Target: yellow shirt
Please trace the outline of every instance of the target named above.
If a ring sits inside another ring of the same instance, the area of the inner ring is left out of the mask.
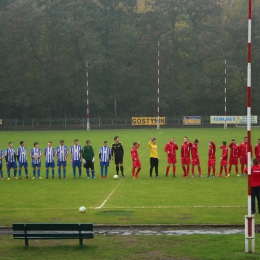
[[[149,141],[148,146],[150,150],[150,157],[153,158],[158,158],[158,156],[157,145],[152,143],[153,142]]]

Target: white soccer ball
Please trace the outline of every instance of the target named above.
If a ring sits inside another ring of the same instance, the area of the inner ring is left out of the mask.
[[[113,177],[114,180],[118,180],[118,175],[115,174]]]
[[[82,205],[79,209],[80,214],[81,213],[85,213],[86,212],[86,208],[83,206]]]

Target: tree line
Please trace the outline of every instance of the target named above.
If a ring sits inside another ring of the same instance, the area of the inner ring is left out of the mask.
[[[90,111],[91,117],[107,117],[156,116],[157,107],[157,42],[160,41],[160,112],[162,116],[197,115],[224,115],[224,60],[227,59],[227,115],[246,115],[247,75],[247,1],[239,0],[94,0],[0,0],[0,118],[38,118],[81,117],[86,115],[86,61],[89,65],[89,81]],[[260,43],[259,27],[260,1],[254,1],[253,10],[253,50],[252,73],[253,114],[258,114],[260,109],[257,105],[260,95],[259,83],[260,57],[259,47]]]

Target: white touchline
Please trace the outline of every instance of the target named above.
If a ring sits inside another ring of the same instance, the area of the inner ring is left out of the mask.
[[[108,196],[99,207],[94,208],[97,209],[101,209],[112,195],[118,187],[120,183],[120,180],[119,182],[115,188],[113,191],[112,189],[112,191]]]
[[[164,209],[175,208],[246,208],[246,206],[127,206],[123,207],[123,206],[121,207],[103,207],[103,209],[157,209],[157,208],[161,209],[166,208]]]
[[[109,194],[109,195],[103,203],[99,207],[95,207],[89,206],[91,207],[85,207],[88,209],[101,209],[99,208],[108,209],[161,209],[180,208],[247,208],[247,206],[201,206],[203,205],[199,206],[132,206],[112,207],[103,207],[104,205],[116,189],[117,187]],[[23,211],[28,210],[32,210],[32,208],[9,208],[11,209],[5,208],[6,209],[1,208],[0,211],[10,211],[21,210]],[[37,209],[38,211],[41,210],[74,210],[77,208],[73,207],[75,208],[43,208]]]

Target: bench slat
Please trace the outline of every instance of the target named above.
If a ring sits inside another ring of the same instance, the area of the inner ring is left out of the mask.
[[[78,239],[81,237],[83,239],[90,239],[94,238],[94,233],[84,233],[80,236],[79,233],[68,233],[70,234],[62,233],[50,233],[52,234],[44,233],[34,233],[32,234],[27,234],[26,238],[29,239]],[[25,238],[24,234],[13,234],[13,238],[16,239],[25,239]]]
[[[87,223],[82,223],[84,224],[78,223],[80,224],[72,223],[25,223],[27,224],[19,223],[13,223],[13,231],[25,231],[23,230],[32,231],[42,230],[47,231],[80,231],[78,230],[85,231],[93,231],[93,224]]]

